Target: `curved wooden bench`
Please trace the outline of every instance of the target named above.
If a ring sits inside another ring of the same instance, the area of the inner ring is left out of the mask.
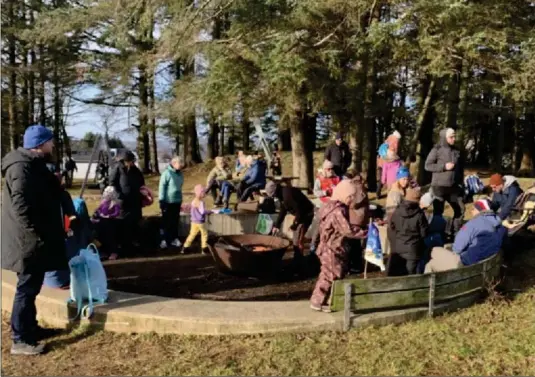
[[[454,303],[456,300],[470,296],[479,296],[483,293],[490,282],[499,276],[502,260],[502,252],[474,265],[452,270],[429,274],[369,279],[343,279],[335,281],[331,291],[330,306],[333,311],[344,311],[344,330],[348,330],[351,325],[351,314],[423,307],[428,307],[428,316],[433,316],[435,305],[443,303]]]

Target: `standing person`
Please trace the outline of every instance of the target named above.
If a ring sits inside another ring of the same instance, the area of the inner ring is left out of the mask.
[[[203,255],[208,252],[208,232],[205,226],[206,218],[208,214],[212,213],[212,211],[206,209],[205,204],[203,200],[205,196],[205,188],[201,185],[196,185],[194,188],[194,193],[195,197],[191,204],[191,228],[188,236],[181,251],[182,254],[186,253],[199,233],[201,234],[201,251]]]
[[[119,198],[122,202],[122,250],[126,248],[128,252],[131,247],[136,246],[136,241],[134,237],[138,238],[139,232],[140,222],[142,218],[142,195],[140,191],[145,182],[143,174],[135,164],[136,158],[134,154],[130,151],[125,151],[113,170],[110,175],[110,183],[115,189],[119,195]]]
[[[387,270],[388,276],[399,276],[416,274],[418,265],[425,251],[425,245],[424,240],[427,236],[429,227],[427,219],[424,212],[420,207],[421,192],[411,188],[407,190],[405,199],[394,212],[390,221],[388,231],[388,237],[392,251],[390,257]]]
[[[342,135],[339,131],[335,137],[335,142],[326,148],[324,158],[332,163],[335,174],[339,177],[342,177],[347,169],[350,165],[352,156],[348,145],[343,139]]]
[[[162,214],[163,230],[163,239],[160,246],[163,250],[169,245],[180,248],[181,244],[178,238],[178,232],[180,216],[180,212],[183,198],[182,191],[184,180],[183,174],[181,170],[183,167],[182,159],[176,155],[172,159],[169,165],[164,171],[160,177],[159,188],[159,203]]]
[[[70,154],[65,158],[64,163],[64,168],[66,172],[65,179],[65,184],[67,188],[71,188],[72,186],[73,181],[74,171],[78,171],[76,163],[72,158]]]
[[[433,210],[435,215],[443,215],[445,202],[449,203],[454,212],[452,224],[452,229],[450,229],[450,234],[457,233],[461,227],[464,210],[464,205],[462,199],[464,172],[463,160],[461,156],[461,152],[454,146],[456,138],[455,130],[450,128],[440,131],[440,141],[430,152],[425,162],[425,170],[432,173],[432,179],[431,186],[435,199],[433,203]]]
[[[270,166],[271,171],[274,177],[275,176],[281,176],[282,174],[282,168],[281,157],[278,151],[276,150],[275,150],[272,155],[272,160]]]
[[[34,125],[27,128],[24,135],[23,147],[10,152],[2,159],[1,168],[2,174],[5,179],[2,201],[1,258],[3,268],[17,273],[18,281],[14,299],[11,320],[12,342],[11,355],[36,355],[44,352],[44,346],[37,343],[45,334],[37,324],[35,300],[41,289],[46,271],[67,269],[67,261],[65,245],[65,233],[62,218],[60,181],[47,169],[46,162],[52,154],[54,145],[52,132],[44,126]]]
[[[329,202],[324,205],[319,211],[320,225],[320,242],[317,251],[317,255],[321,264],[321,268],[319,276],[310,300],[310,306],[313,310],[326,312],[330,312],[328,299],[334,280],[341,279],[345,276],[348,271],[349,266],[348,255],[344,245],[344,239],[348,237],[357,236],[354,228],[349,224],[349,207],[356,193],[356,187],[350,180],[344,180],[334,189],[333,194]]]
[[[376,193],[377,199],[381,198],[382,189],[385,184],[388,190],[395,180],[396,173],[401,165],[401,162],[398,154],[399,146],[399,142],[401,138],[401,134],[397,131],[394,131],[385,141],[380,147],[377,159],[377,189]]]
[[[306,232],[311,225],[314,214],[315,207],[311,201],[306,197],[300,189],[295,187],[277,185],[275,182],[271,181],[266,184],[265,191],[267,196],[279,199],[281,207],[279,214],[273,225],[272,233],[277,235],[288,213],[294,215],[294,221],[290,228],[293,232],[294,260],[297,261],[302,258],[304,247],[304,237]]]

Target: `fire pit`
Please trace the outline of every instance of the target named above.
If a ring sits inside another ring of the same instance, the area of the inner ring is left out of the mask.
[[[283,256],[290,245],[290,241],[279,237],[264,235],[251,234],[247,235],[230,235],[218,237],[213,245],[210,249],[216,265],[219,270],[226,273],[249,276],[266,276],[271,275],[277,272],[281,269]]]

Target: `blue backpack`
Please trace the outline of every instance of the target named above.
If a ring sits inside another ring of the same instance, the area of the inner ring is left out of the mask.
[[[485,187],[483,183],[480,178],[476,175],[474,174],[475,175],[470,175],[465,178],[465,194],[470,197],[477,194],[481,193],[484,189]]]
[[[386,143],[381,144],[378,150],[378,153],[379,157],[383,159],[387,157],[388,149],[389,149],[389,145],[385,142]]]
[[[71,274],[70,292],[71,296],[68,302],[76,302],[77,306],[77,315],[70,320],[76,319],[80,315],[84,318],[89,318],[93,313],[94,308],[93,303],[105,303],[108,297],[107,282],[106,274],[100,259],[98,251],[95,245],[91,244],[86,248],[80,250],[79,255],[72,258],[69,262]],[[83,306],[84,301],[88,304]]]

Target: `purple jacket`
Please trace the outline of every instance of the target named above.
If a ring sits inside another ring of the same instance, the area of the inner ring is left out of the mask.
[[[192,203],[191,208],[191,222],[193,223],[200,224],[204,224],[206,220],[206,215],[211,213],[213,211],[207,210],[205,208],[204,202],[201,201],[200,206],[196,208]]]
[[[397,161],[385,162],[383,163],[382,170],[382,174],[381,181],[383,185],[391,186],[395,181],[396,183],[396,175],[398,170],[401,165],[401,160],[395,160]]]
[[[95,213],[98,216],[106,216],[110,218],[116,218],[120,215],[120,211],[121,209],[119,204],[115,204],[110,207],[110,201],[108,200],[103,200],[97,209]]]

